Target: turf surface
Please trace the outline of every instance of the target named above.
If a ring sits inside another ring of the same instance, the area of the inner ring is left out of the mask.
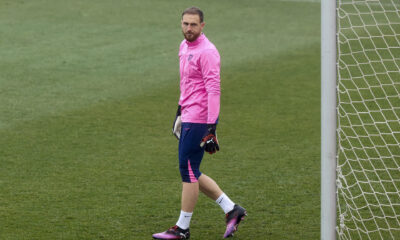
[[[47,0],[15,1],[0,0],[0,223],[0,239],[150,239],[152,233],[163,230],[175,224],[179,211],[181,185],[177,163],[177,143],[170,130],[177,106],[179,77],[177,51],[182,37],[179,23],[181,10],[189,6],[187,1],[89,1],[51,1]],[[205,34],[219,49],[222,59],[222,105],[218,129],[221,150],[217,155],[204,157],[201,170],[216,180],[229,196],[248,210],[249,216],[234,239],[319,239],[319,180],[320,176],[319,137],[319,3],[272,1],[207,1],[194,3],[205,11]],[[214,202],[201,195],[191,223],[192,239],[221,239],[225,228],[223,211]]]

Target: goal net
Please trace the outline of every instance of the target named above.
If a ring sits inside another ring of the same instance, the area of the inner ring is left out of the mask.
[[[400,239],[400,0],[337,0],[337,72],[338,76],[337,87],[337,203],[338,212],[337,223],[337,233],[339,239]]]

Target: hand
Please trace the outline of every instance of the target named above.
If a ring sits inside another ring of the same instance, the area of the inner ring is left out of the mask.
[[[173,135],[179,140],[180,139],[181,129],[181,123],[182,125],[181,116],[181,107],[179,104],[175,119],[173,124],[172,131]]]
[[[219,146],[218,141],[216,135],[216,124],[209,124],[208,127],[208,131],[207,135],[203,138],[200,144],[200,147],[205,147],[205,151],[211,154],[216,153],[218,150],[219,152]]]

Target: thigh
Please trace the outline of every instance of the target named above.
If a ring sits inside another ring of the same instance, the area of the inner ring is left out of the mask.
[[[179,144],[179,160],[181,165],[186,165],[189,159],[192,165],[199,165],[204,154],[204,148],[201,148],[200,145],[202,139],[207,132],[207,124],[186,123],[182,123],[182,129],[181,136]]]

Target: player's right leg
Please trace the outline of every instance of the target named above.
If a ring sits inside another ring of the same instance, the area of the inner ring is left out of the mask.
[[[161,239],[165,240],[172,239],[188,239],[190,238],[190,234],[189,229],[183,230],[185,229],[182,229],[176,225],[167,230],[167,231],[160,233],[153,234],[153,238],[156,239]]]
[[[207,129],[207,124],[200,124],[182,123],[181,135],[179,145],[179,167],[182,179],[182,192],[181,213],[176,225],[164,232],[153,234],[153,239],[189,239],[190,235],[189,228],[191,217],[198,198],[199,186],[198,180],[201,175],[199,169],[202,158],[204,154],[204,149],[200,147],[201,140]]]

